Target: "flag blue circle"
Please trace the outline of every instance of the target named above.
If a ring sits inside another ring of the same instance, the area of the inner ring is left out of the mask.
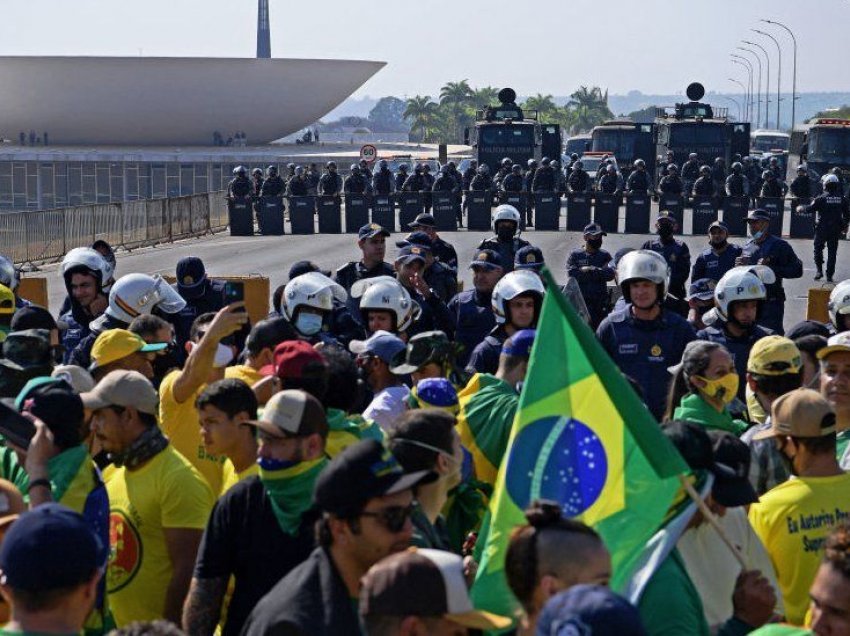
[[[519,432],[512,445],[508,457],[506,484],[508,494],[520,509],[526,508],[533,498],[543,498],[559,502],[566,516],[571,517],[580,515],[594,504],[603,490],[608,471],[607,457],[604,446],[593,430],[580,421],[556,416],[551,416],[537,420],[527,425]],[[544,453],[548,453],[542,468],[537,466]],[[535,483],[539,484],[539,493],[533,494]],[[535,478],[538,469],[541,473]]]

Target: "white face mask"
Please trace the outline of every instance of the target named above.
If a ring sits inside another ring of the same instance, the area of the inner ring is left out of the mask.
[[[305,312],[301,311],[295,321],[295,328],[302,334],[306,336],[310,336],[314,335],[320,331],[322,327],[323,317],[317,314]]]
[[[216,368],[221,368],[226,366],[233,360],[234,356],[233,352],[231,348],[219,343],[216,350],[213,365]],[[194,350],[197,346],[197,343],[190,342],[190,352]]]

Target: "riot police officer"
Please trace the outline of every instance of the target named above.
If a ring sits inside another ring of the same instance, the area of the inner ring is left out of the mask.
[[[422,192],[425,188],[425,183],[423,165],[418,162],[414,167],[414,174],[410,175],[405,181],[403,185],[403,191],[410,192]]]
[[[802,200],[807,200],[812,198],[814,194],[814,188],[806,166],[801,164],[797,167],[796,176],[792,181],[790,185],[790,193],[795,199]]]
[[[651,250],[661,255],[666,262],[670,270],[668,283],[665,287],[669,293],[679,299],[684,300],[686,294],[685,285],[690,273],[691,260],[687,244],[673,236],[678,226],[676,218],[667,211],[660,211],[657,217],[655,226],[659,239],[646,241],[642,246],[642,250]]]
[[[687,161],[683,163],[681,171],[681,177],[684,182],[685,190],[689,192],[692,190],[694,182],[700,177],[700,166],[697,153],[690,153]]]
[[[468,166],[464,171],[462,177],[462,186],[463,190],[467,191],[471,189],[471,183],[476,174],[477,174],[478,164],[477,160],[471,159]]]
[[[700,166],[700,176],[694,183],[691,191],[692,196],[713,196],[715,193],[715,183],[712,177],[712,173],[711,168],[707,165]]]
[[[567,184],[570,193],[584,193],[589,191],[591,185],[591,181],[589,175],[583,168],[583,162],[577,159],[573,164],[570,173]]]
[[[536,172],[533,179],[531,189],[532,192],[555,192],[555,175],[549,157],[542,157],[540,168]]]
[[[637,159],[634,163],[634,169],[629,176],[626,182],[626,189],[630,195],[646,195],[652,188],[650,177],[646,170],[646,166],[643,159]]]
[[[743,173],[749,183],[750,205],[754,205],[760,191],[761,183],[760,174],[758,168],[750,155],[743,158]]]
[[[305,179],[307,183],[308,193],[314,195],[318,193],[318,185],[321,178],[321,175],[316,164],[315,163],[311,163],[305,175]]]
[[[249,197],[252,192],[252,184],[247,175],[247,169],[243,166],[237,166],[233,171],[234,178],[228,183],[228,198],[233,199]]]
[[[445,165],[441,167],[439,175],[434,182],[432,187],[432,191],[439,192],[454,192],[460,188],[454,178],[450,173],[450,169],[448,165]]]
[[[608,234],[596,223],[590,223],[583,229],[584,247],[573,250],[569,255],[566,264],[568,275],[577,281],[591,319],[591,328],[595,330],[607,313],[608,303],[607,282],[614,279],[615,271],[611,264],[612,259],[611,254],[602,248],[603,236]]]
[[[721,157],[715,157],[714,164],[711,169],[711,176],[714,182],[714,188],[715,192],[722,192],[724,189],[727,173],[725,159]]]
[[[369,178],[363,174],[361,167],[354,163],[350,167],[350,175],[345,179],[343,187],[345,194],[350,194],[367,195],[371,194],[371,186]],[[335,192],[330,194],[337,194]]]
[[[477,252],[469,267],[473,272],[473,288],[457,294],[448,304],[448,308],[455,322],[455,341],[464,346],[456,361],[461,368],[466,366],[475,347],[482,342],[495,326],[495,316],[491,304],[492,293],[495,286],[504,274],[500,257],[495,251],[484,249]]]
[[[607,168],[598,182],[598,190],[603,193],[608,194],[619,194],[622,189],[622,178],[618,173],[616,167],[612,164],[608,164]]]
[[[409,168],[406,163],[403,163],[398,166],[398,170],[395,176],[395,191],[401,192],[404,188],[404,185],[408,178],[409,177],[408,172]]]
[[[304,174],[304,169],[302,166],[298,166],[294,169],[294,173],[287,183],[286,190],[286,197],[301,196],[307,196],[309,191],[309,186]]]
[[[571,153],[568,165],[566,166],[566,170],[569,175],[572,171],[576,162],[579,161],[579,155],[576,153]]]
[[[723,275],[734,267],[736,259],[742,254],[741,246],[728,242],[728,228],[723,222],[715,221],[710,225],[708,232],[709,247],[702,251],[695,259],[691,272],[691,282],[701,279],[710,279],[716,283]]]
[[[395,191],[396,182],[393,173],[389,169],[386,160],[380,160],[378,163],[378,169],[374,174],[372,180],[372,190],[375,194],[382,195],[388,195]]]
[[[489,167],[485,164],[478,167],[476,175],[472,179],[470,183],[470,190],[475,191],[484,191],[492,189],[493,185],[492,180],[489,174]]]
[[[527,162],[527,167],[525,177],[525,185],[524,190],[530,193],[532,190],[532,184],[536,173],[538,169],[537,162],[533,159],[529,159]]]
[[[260,193],[260,197],[280,197],[284,191],[286,187],[284,180],[279,176],[277,167],[271,164],[267,169],[267,177],[263,183]]]
[[[780,198],[784,196],[785,192],[783,183],[777,180],[776,176],[771,170],[764,170],[762,173],[762,177],[763,183],[761,188],[760,195],[763,198]]]
[[[749,181],[743,173],[743,167],[740,162],[736,162],[731,165],[732,173],[726,178],[725,187],[726,196],[737,197],[744,197],[749,195]]]
[[[504,195],[510,192],[515,193],[524,191],[524,181],[522,173],[522,168],[520,164],[513,164],[511,174],[507,175],[502,181],[500,185],[500,193],[503,195],[501,200],[505,200]]]
[[[262,187],[264,182],[262,169],[258,168],[254,168],[251,173],[252,175],[252,197],[257,198],[261,195]]]
[[[777,180],[784,183],[786,175],[781,166],[777,157],[771,156],[768,163],[768,168],[775,176]]]
[[[510,158],[504,157],[501,161],[498,169],[495,175],[493,175],[493,179],[496,187],[498,187],[502,179],[507,176],[511,172],[513,163]]]
[[[381,276],[395,276],[393,266],[383,260],[386,253],[385,239],[390,236],[390,232],[377,224],[367,224],[360,228],[358,235],[358,246],[362,254],[360,261],[350,261],[335,271],[334,280],[338,283],[350,294],[352,285],[359,280]]]
[[[433,215],[426,213],[421,213],[407,226],[411,229],[424,232],[431,241],[431,251],[435,259],[440,263],[454,272],[456,277],[458,265],[458,259],[456,251],[454,247],[439,236],[436,230],[436,223]]]
[[[810,204],[799,206],[797,211],[804,212],[816,212],[814,247],[814,259],[817,270],[814,280],[820,280],[823,276],[823,250],[826,245],[827,251],[826,273],[828,282],[833,282],[837,256],[838,240],[847,234],[847,229],[850,222],[850,205],[847,198],[843,196],[840,182],[834,174],[828,174],[824,180],[825,192],[813,200]]]
[[[292,178],[295,174],[296,164],[291,162],[287,164],[287,180]]]
[[[658,190],[660,194],[682,195],[683,189],[683,183],[678,174],[678,167],[674,164],[669,164],[667,167],[667,175],[661,178],[658,185]]]
[[[369,183],[371,183],[373,175],[368,163],[365,159],[361,159],[358,164],[360,171],[364,178],[366,178]]]
[[[432,203],[431,193],[435,182],[435,178],[431,173],[431,166],[427,162],[422,165],[423,201],[424,211],[430,211]]]
[[[512,271],[516,252],[521,248],[530,244],[518,236],[520,216],[515,207],[507,204],[502,204],[494,210],[493,221],[495,235],[481,242],[477,249],[491,249],[497,252],[502,260],[502,266],[505,271]]]
[[[654,416],[660,420],[664,412],[669,381],[668,367],[680,362],[686,345],[696,337],[691,325],[682,317],[661,307],[669,281],[669,269],[661,256],[653,251],[637,250],[628,253],[620,259],[617,269],[617,278],[626,303],[623,308],[612,313],[602,321],[597,330],[597,336],[604,348],[623,373],[633,379],[643,390],[645,403]]]
[[[766,284],[767,295],[761,324],[779,335],[784,334],[784,305],[786,297],[782,282],[784,278],[801,278],[803,271],[802,263],[788,242],[770,233],[770,215],[764,209],[756,209],[749,214],[747,221],[752,238],[745,244],[741,256],[736,259],[736,265],[766,265],[773,271],[775,278],[774,282]]]
[[[560,162],[556,160],[552,160],[550,164],[554,174],[554,183],[555,191],[560,198],[566,191],[566,179],[564,173],[561,168]]]
[[[319,195],[338,195],[342,192],[343,186],[342,178],[337,171],[337,164],[330,160],[326,165],[326,171],[319,180],[317,190]]]

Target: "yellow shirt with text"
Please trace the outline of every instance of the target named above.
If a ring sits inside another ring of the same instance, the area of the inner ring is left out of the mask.
[[[164,533],[165,528],[204,530],[215,499],[204,479],[173,446],[169,446],[141,467],[131,471],[119,466],[110,472],[106,484],[110,505],[110,557],[107,570],[107,591],[111,608],[118,627],[133,621],[145,621],[163,618],[167,590],[173,572]]]
[[[203,385],[188,399],[182,403],[176,402],[173,391],[175,382],[181,373],[178,369],[166,376],[160,386],[160,400],[159,413],[160,427],[176,449],[193,465],[208,482],[213,493],[220,493],[223,481],[223,465],[225,458],[208,454],[204,448],[201,436],[199,416],[195,404],[197,397],[207,385]]]
[[[809,605],[809,590],[823,555],[823,543],[834,525],[850,518],[850,473],[829,477],[793,477],[764,494],[758,503],[751,505],[749,518],[754,530],[764,545],[774,566],[784,602],[788,622],[802,625]]]

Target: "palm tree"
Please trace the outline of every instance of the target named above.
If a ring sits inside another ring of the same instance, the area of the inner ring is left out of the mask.
[[[573,110],[575,115],[574,130],[586,131],[608,119],[612,118],[613,114],[607,106],[607,91],[603,94],[599,87],[590,88],[582,86],[572,94],[567,106]]]
[[[469,112],[473,103],[474,94],[466,79],[459,82],[449,82],[442,87],[440,93],[440,107],[453,122],[449,122],[452,133],[458,140],[462,135],[462,128],[470,122],[475,114]]]
[[[539,93],[533,96],[528,97],[523,105],[523,109],[536,110],[542,120],[551,120],[558,108],[555,103],[552,95],[543,95]]]
[[[491,86],[488,86],[473,90],[473,95],[472,100],[477,108],[483,109],[498,102],[498,97],[499,89]]]
[[[423,140],[429,135],[433,128],[437,112],[437,104],[431,101],[430,96],[425,96],[417,95],[406,100],[405,109],[403,113],[403,118],[410,123],[411,133]]]

